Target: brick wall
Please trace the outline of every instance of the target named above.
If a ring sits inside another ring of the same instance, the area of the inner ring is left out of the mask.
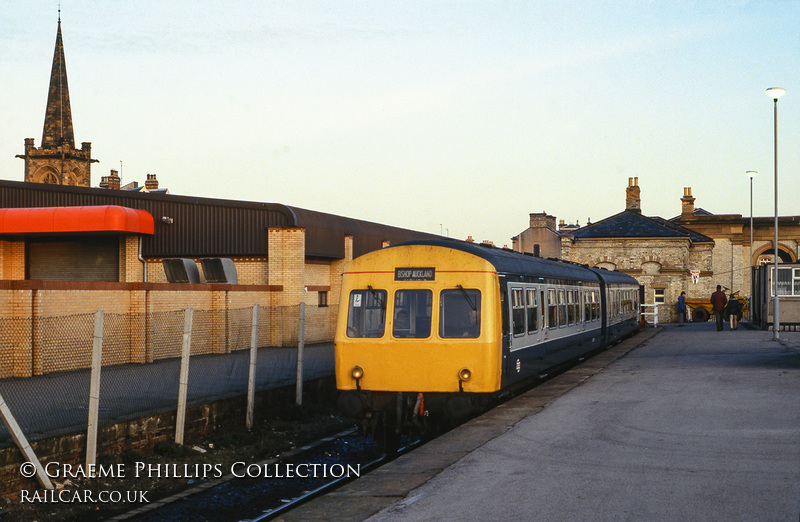
[[[186,306],[193,308],[192,354],[224,353],[249,347],[253,304],[260,304],[259,346],[290,346],[297,343],[298,306],[275,307],[270,305],[282,288],[263,285],[235,285],[21,281],[0,281],[0,378],[19,377],[89,367],[95,310],[104,310],[104,347],[103,364],[141,363],[180,355]],[[309,305],[305,334],[307,343],[332,341],[337,306],[319,308]]]

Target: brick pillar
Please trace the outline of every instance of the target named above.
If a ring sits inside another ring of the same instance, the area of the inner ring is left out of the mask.
[[[304,296],[305,266],[305,228],[268,228],[267,285],[281,285],[284,289],[280,292],[271,292],[270,305],[275,311],[273,323],[270,327],[270,345],[280,344],[290,346],[297,342],[297,326],[298,306]]]
[[[229,348],[227,340],[228,312],[228,291],[211,291],[211,342],[210,353],[229,353]]]
[[[139,243],[141,240],[141,236],[132,235],[130,236],[121,236],[120,241],[119,270],[119,282],[143,282],[144,276],[144,271],[143,264],[138,260],[139,250]]]
[[[130,317],[130,363],[147,363],[147,330],[149,326],[147,322],[147,290],[141,288],[129,291],[130,297],[129,313]]]
[[[346,298],[342,299],[341,293],[342,285],[342,277],[346,264],[353,259],[353,236],[347,234],[344,238],[344,245],[345,255],[343,259],[331,262],[330,269],[330,284],[331,290],[329,294],[329,305],[339,304],[344,301],[346,303]]]

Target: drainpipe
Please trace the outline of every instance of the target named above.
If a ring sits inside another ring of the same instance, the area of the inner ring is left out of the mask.
[[[147,282],[147,264],[146,260],[142,256],[142,237],[140,234],[139,238],[138,249],[138,259],[143,265],[143,282]]]

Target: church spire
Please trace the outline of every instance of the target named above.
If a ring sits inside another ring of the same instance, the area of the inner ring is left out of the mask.
[[[50,80],[41,147],[36,147],[33,138],[24,138],[25,154],[15,156],[25,160],[25,171],[24,178],[25,182],[47,183],[89,187],[91,180],[91,164],[98,161],[91,158],[91,142],[81,142],[81,149],[76,149],[73,128],[61,27],[61,17],[59,8],[58,27]]]
[[[50,81],[42,139],[42,148],[51,149],[66,145],[71,149],[75,148],[74,137],[64,52],[61,29],[60,8],[59,11],[58,27]]]

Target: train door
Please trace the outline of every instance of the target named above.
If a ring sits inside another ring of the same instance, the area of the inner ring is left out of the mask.
[[[549,325],[547,319],[547,308],[548,308],[545,291],[543,287],[540,287],[539,292],[539,297],[540,321],[540,326],[541,336],[542,340],[547,340],[549,333]]]
[[[525,289],[527,322],[526,330],[528,338],[528,344],[540,343],[543,339],[543,333],[545,329],[543,321],[542,303],[540,301],[540,291],[535,287],[530,287]]]
[[[511,335],[511,351],[522,348],[527,345],[526,337],[525,306],[525,299],[524,290],[521,286],[517,287],[511,286],[509,290],[509,299]]]

